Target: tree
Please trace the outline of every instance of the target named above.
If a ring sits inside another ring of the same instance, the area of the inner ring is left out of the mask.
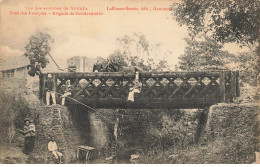
[[[26,52],[25,50],[24,56],[28,57],[31,63],[34,61],[41,63],[41,67],[43,68],[47,67],[46,66],[49,62],[48,58],[46,57],[47,55],[51,50],[50,44],[54,42],[54,40],[50,35],[46,33],[39,32],[29,38],[29,42],[25,47]]]
[[[133,62],[144,70],[147,71],[162,71],[168,68],[168,65],[166,60],[165,59],[166,57],[171,56],[172,52],[165,50],[162,49],[162,44],[158,43],[154,45],[150,43],[149,43],[144,34],[140,33],[134,33],[132,36],[126,35],[121,38],[117,38],[117,41],[119,45],[119,48],[111,54],[109,55],[108,59],[109,59],[113,62],[115,62],[122,65],[130,65],[132,61]]]
[[[126,57],[123,53],[122,54],[120,50],[116,50],[111,54],[109,55],[108,59],[112,62],[114,62],[123,66],[127,66],[127,61],[126,63],[127,58]]]
[[[223,45],[218,43],[218,42],[206,36],[202,37],[204,38],[200,38],[200,40],[196,39],[185,38],[186,44],[187,42],[187,46],[185,49],[184,54],[179,57],[180,61],[179,63],[179,67],[181,70],[190,71],[202,70],[208,67],[212,67],[225,68],[225,66],[234,60],[235,56],[235,55],[231,54],[226,51],[223,51]]]
[[[219,42],[225,43],[232,42],[236,42],[243,46],[253,45],[258,42],[259,38],[260,8],[260,4],[259,0],[181,0],[181,3],[174,3],[172,6],[173,10],[172,15],[181,26],[186,25],[187,26],[191,36],[201,33],[207,34]]]
[[[258,75],[260,71],[260,67],[259,64],[260,64],[259,60],[257,56],[257,51],[255,48],[255,50],[247,52],[240,53],[239,55],[235,57],[234,62],[233,70],[239,70],[240,72],[239,76],[242,81],[242,83],[247,83],[251,85],[257,85],[257,75]]]

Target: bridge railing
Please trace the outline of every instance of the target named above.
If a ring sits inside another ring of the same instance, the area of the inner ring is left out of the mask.
[[[135,98],[135,102],[130,104],[131,107],[151,108],[158,107],[183,108],[202,107],[204,106],[222,102],[232,102],[235,98],[239,96],[239,83],[238,79],[239,75],[239,71],[204,71],[200,72],[168,72],[146,73],[140,74],[140,82],[142,82],[142,88],[140,94],[136,94]],[[78,72],[72,73],[51,73],[53,77],[52,79],[55,86],[55,91],[61,94],[63,93],[65,84],[69,81],[73,88],[71,97],[83,103],[97,107],[122,107],[129,106],[127,99],[130,87],[133,87],[135,76],[134,74],[116,73],[82,73]],[[40,96],[41,98],[45,96],[45,82],[47,78],[47,72],[41,76],[40,83]]]

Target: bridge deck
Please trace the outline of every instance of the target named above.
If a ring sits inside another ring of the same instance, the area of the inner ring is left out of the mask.
[[[128,102],[127,99],[130,87],[133,87],[135,75],[133,74],[117,73],[82,73],[78,72],[72,73],[51,73],[53,76],[53,81],[55,85],[55,91],[62,94],[67,81],[69,80],[73,87],[72,95],[71,97],[85,104],[98,108],[129,108],[127,107],[136,108],[199,108],[222,102],[232,102],[239,94],[238,71],[205,71],[201,72],[170,72],[144,73],[140,74],[140,82],[142,82],[142,88],[140,94],[136,94],[135,98],[135,102]],[[40,93],[41,97],[45,97],[44,87],[45,89],[45,81],[47,77],[47,72],[41,76],[40,83]],[[74,101],[66,100],[70,103],[75,103]],[[60,98],[58,95],[57,99],[59,102]]]

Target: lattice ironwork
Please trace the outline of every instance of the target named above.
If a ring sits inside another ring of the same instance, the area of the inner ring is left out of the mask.
[[[224,71],[217,71],[213,72],[172,72],[150,73],[145,73],[140,76],[140,82],[142,82],[142,88],[140,94],[136,94],[136,103],[142,102],[153,103],[157,103],[163,105],[170,104],[177,102],[181,105],[194,104],[213,104],[219,102],[227,102],[232,101],[235,97],[239,95],[238,90],[238,72]],[[73,88],[72,93],[72,97],[80,101],[85,102],[94,103],[92,102],[106,103],[106,101],[116,101],[117,103],[126,104],[129,89],[135,84],[133,82],[135,77],[134,74],[112,73],[51,73],[54,77],[54,81],[56,84],[56,91],[62,94],[65,86],[69,81]],[[41,80],[45,80],[47,75],[46,73],[45,75],[41,77]],[[42,85],[41,87],[44,87],[43,81],[41,81]],[[41,95],[45,95],[43,91]]]

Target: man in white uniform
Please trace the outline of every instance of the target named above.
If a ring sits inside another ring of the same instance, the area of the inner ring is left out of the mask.
[[[61,161],[63,154],[58,151],[58,148],[56,143],[55,140],[54,135],[53,137],[52,135],[51,140],[48,144],[48,149],[54,156],[58,161],[58,163],[62,163],[62,159]]]
[[[128,101],[134,102],[134,95],[135,93],[139,93],[141,92],[142,84],[139,80],[139,73],[140,72],[136,71],[134,83],[134,86],[133,87],[129,89]]]

